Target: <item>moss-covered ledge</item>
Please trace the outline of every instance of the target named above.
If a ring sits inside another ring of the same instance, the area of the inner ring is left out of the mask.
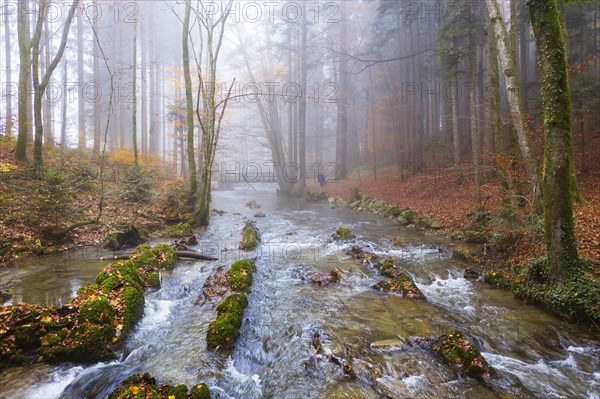
[[[217,306],[217,318],[210,323],[207,330],[207,346],[209,349],[218,350],[222,353],[227,355],[232,351],[236,341],[239,336],[239,331],[242,325],[244,311],[248,304],[248,300],[246,295],[242,293],[235,293],[230,295]]]
[[[143,314],[144,300],[144,289],[148,287],[158,287],[160,284],[158,272],[160,268],[172,267],[177,259],[171,246],[161,244],[153,248],[148,245],[143,245],[135,249],[129,260],[119,260],[105,267],[98,275],[94,284],[85,285],[78,290],[78,295],[69,303],[59,308],[28,304],[0,307],[0,370],[11,365],[22,364],[42,359],[48,362],[72,361],[85,363],[113,358],[115,353]]]
[[[129,377],[122,381],[119,385],[108,397],[108,399],[202,399],[210,399],[210,393],[207,385],[203,383],[197,384],[190,388],[183,384],[175,385],[171,385],[167,384],[157,385],[156,379],[146,372],[145,374],[136,374]]]
[[[247,251],[254,250],[258,245],[261,239],[259,231],[254,221],[249,220],[245,222],[245,225],[242,231],[242,240],[239,246],[241,250]]]

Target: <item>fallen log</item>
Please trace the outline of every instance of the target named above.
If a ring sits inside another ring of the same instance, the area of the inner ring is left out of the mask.
[[[175,251],[175,255],[180,258],[187,258],[212,261],[213,260],[217,260],[219,258],[204,254],[194,251]],[[132,254],[122,254],[120,255],[116,255],[98,258],[97,260],[103,261],[106,260],[128,260]]]

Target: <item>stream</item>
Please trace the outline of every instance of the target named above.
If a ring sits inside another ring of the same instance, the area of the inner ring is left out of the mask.
[[[68,364],[48,365],[43,363],[9,368],[0,374],[1,398],[47,399],[60,398],[105,398],[121,380],[133,373],[150,372],[159,382],[192,385],[203,381],[209,385],[212,399],[381,398],[507,398],[515,392],[506,379],[499,378],[494,390],[470,378],[460,378],[427,349],[403,344],[412,337],[432,337],[457,327],[475,342],[488,362],[502,375],[518,377],[530,394],[521,397],[558,398],[600,398],[600,340],[587,332],[513,298],[511,294],[462,277],[465,264],[451,258],[452,241],[420,233],[381,216],[299,200],[278,197],[272,189],[214,191],[212,207],[226,212],[221,215],[212,213],[210,226],[199,234],[198,250],[220,256],[219,262],[180,260],[172,271],[163,272],[161,289],[147,292],[144,316],[133,332],[118,360],[85,365]],[[225,359],[206,350],[206,328],[215,315],[214,305],[202,299],[202,284],[217,268],[249,255],[237,249],[245,217],[255,219],[262,236],[261,246],[249,256],[256,256],[257,267],[239,339],[231,356]],[[10,288],[11,303],[23,301],[56,306],[69,301],[83,283],[91,283],[105,263],[92,260],[93,256],[67,256],[30,260],[31,264],[2,271],[1,280],[18,279]],[[344,254],[354,244],[383,256],[390,256],[411,274],[427,301],[416,301],[378,292],[371,287],[380,280],[377,271]],[[318,332],[325,353],[353,353],[358,378],[353,381],[341,378],[335,364],[310,361],[315,352],[310,340]],[[328,272],[335,266],[344,272],[340,283],[322,287],[304,281],[307,271]],[[330,236],[340,226],[349,227],[358,236],[354,242],[332,242]],[[408,244],[401,249],[390,242],[397,236]],[[244,205],[253,199],[263,206],[256,211]],[[267,218],[252,218],[257,211],[265,212]],[[182,289],[185,284],[191,289],[189,294]]]

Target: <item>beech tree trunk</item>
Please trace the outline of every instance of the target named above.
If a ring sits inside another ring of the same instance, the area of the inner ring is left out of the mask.
[[[542,104],[544,115],[544,150],[543,195],[545,226],[545,238],[548,256],[548,265],[553,275],[560,280],[564,280],[579,268],[577,247],[574,230],[573,207],[573,195],[572,190],[574,177],[573,142],[572,138],[570,93],[567,70],[567,55],[556,0],[528,0],[528,5],[535,41],[540,72]]]
[[[503,19],[501,15],[499,5],[497,0],[486,0],[486,6],[488,10],[490,21],[494,29],[497,39],[498,50],[497,54],[502,68],[507,96],[512,119],[516,133],[521,154],[530,183],[531,187],[531,192],[537,212],[541,211],[541,195],[538,168],[535,155],[532,149],[527,135],[528,129],[527,123],[523,109],[523,102],[518,77],[516,73],[515,52],[511,45]]]
[[[185,87],[186,109],[187,139],[187,155],[190,172],[190,192],[192,196],[196,195],[198,188],[198,181],[194,147],[194,109],[190,68],[189,47],[188,48],[191,11],[191,0],[186,0],[184,21],[182,33],[182,52]]]

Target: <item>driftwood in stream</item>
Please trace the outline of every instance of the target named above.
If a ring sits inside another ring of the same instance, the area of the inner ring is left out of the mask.
[[[218,258],[200,253],[195,251],[175,251],[175,255],[180,258],[188,258],[195,259],[212,261],[213,260],[218,260]],[[130,258],[130,254],[123,254],[121,255],[117,255],[106,257],[102,257],[97,260],[126,260]]]

